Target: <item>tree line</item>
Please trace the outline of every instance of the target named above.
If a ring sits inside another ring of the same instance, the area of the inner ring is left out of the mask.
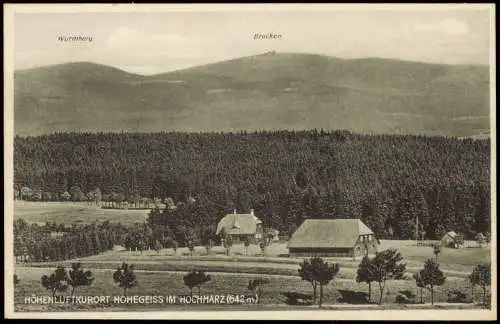
[[[287,131],[223,133],[59,133],[34,137],[14,137],[14,190],[17,198],[28,200],[110,201],[119,205],[124,203],[145,206],[160,201],[167,205],[167,211],[156,217],[155,222],[166,223],[168,218],[177,219],[196,231],[216,223],[223,215],[236,209],[241,213],[253,209],[266,226],[291,234],[306,218],[359,218],[371,228],[379,238],[414,239],[438,239],[449,229],[462,233],[467,240],[479,233],[490,232],[490,141],[408,135],[363,135],[342,131],[306,131]]]
[[[121,245],[125,236],[130,230],[129,228],[120,224],[107,222],[82,225],[73,224],[69,226],[53,223],[48,223],[42,226],[35,223],[29,224],[21,218],[14,221],[14,243],[13,250],[17,261],[20,257],[23,261],[37,262],[50,261],[59,261],[95,255],[112,249],[116,245]]]
[[[21,218],[14,221],[14,255],[17,261],[41,262],[46,261],[59,261],[95,255],[112,249],[116,245],[124,246],[128,251],[142,251],[154,250],[158,252],[165,248],[170,248],[176,251],[178,247],[187,247],[193,253],[195,246],[205,246],[208,252],[215,245],[223,245],[228,255],[233,244],[232,237],[224,230],[216,236],[215,226],[207,226],[201,231],[195,231],[190,227],[170,223],[163,225],[145,222],[131,225],[123,225],[119,223],[104,222],[81,225],[73,224],[69,226],[48,221],[44,226],[36,223],[29,224]],[[248,238],[243,242],[247,250],[251,243],[258,243],[263,254],[272,240],[272,235],[265,235],[260,242],[251,242]],[[150,213],[150,217],[159,211],[155,209]]]

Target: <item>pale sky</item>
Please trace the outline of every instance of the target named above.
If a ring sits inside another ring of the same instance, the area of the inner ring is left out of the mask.
[[[89,61],[112,66],[131,72],[142,74],[160,73],[192,66],[271,51],[321,54],[345,58],[376,57],[453,64],[488,64],[490,49],[490,11],[483,6],[465,10],[347,10],[343,9],[323,11],[259,11],[137,12],[125,12],[35,13],[16,13],[14,17],[14,69],[22,69],[51,64],[78,61]],[[58,36],[78,36],[93,37],[92,42],[61,42],[57,40]],[[253,40],[255,33],[272,33],[281,35],[281,39],[265,40]]]

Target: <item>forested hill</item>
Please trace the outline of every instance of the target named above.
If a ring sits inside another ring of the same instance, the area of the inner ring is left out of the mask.
[[[168,213],[175,213],[175,219],[196,229],[202,226],[212,226],[227,212],[232,212],[234,208],[244,213],[252,207],[266,225],[290,232],[306,218],[361,218],[381,237],[410,238],[415,229],[413,223],[418,215],[426,237],[436,237],[446,230],[461,232],[470,237],[476,232],[490,231],[490,140],[455,139],[440,137],[382,135],[359,135],[344,131],[276,131],[272,132],[236,133],[60,133],[35,137],[15,137],[14,149],[15,190],[25,186],[47,193],[43,199],[58,199],[66,191],[73,193],[81,189],[84,194],[99,187],[104,200],[119,195],[130,201],[143,197],[172,198],[179,208]]]
[[[115,132],[120,130],[135,132],[177,131],[221,131],[293,129],[348,129],[359,133],[432,135],[466,137],[489,137],[490,91],[489,70],[487,66],[444,65],[386,59],[343,59],[320,55],[288,53],[245,57],[152,76],[135,75],[107,66],[86,62],[75,62],[14,72],[14,111],[15,133],[21,135],[39,135],[59,131]]]

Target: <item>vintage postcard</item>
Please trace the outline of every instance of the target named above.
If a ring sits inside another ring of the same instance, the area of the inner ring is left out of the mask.
[[[493,4],[361,4],[263,4],[233,5],[211,4],[159,5],[9,4],[4,6],[4,140],[5,306],[7,318],[314,319],[496,319],[496,166],[495,9]]]

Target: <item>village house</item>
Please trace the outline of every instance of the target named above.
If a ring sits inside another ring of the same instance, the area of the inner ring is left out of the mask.
[[[366,226],[360,219],[308,219],[302,223],[289,240],[288,245],[290,257],[350,257],[365,256],[368,249],[368,254],[372,254],[376,253],[378,245],[375,237],[373,231]]]
[[[448,231],[450,232],[445,233],[442,238],[441,241],[441,245],[445,247],[449,247],[460,248],[463,242],[460,242],[459,238],[457,233],[453,231]]]
[[[237,214],[235,209],[234,214],[227,214],[219,221],[216,232],[216,236],[220,234],[223,228],[228,235],[230,235],[234,243],[239,243],[243,242],[247,237],[251,242],[255,243],[262,239],[263,230],[262,225],[262,221],[254,215],[253,208],[249,214]]]

